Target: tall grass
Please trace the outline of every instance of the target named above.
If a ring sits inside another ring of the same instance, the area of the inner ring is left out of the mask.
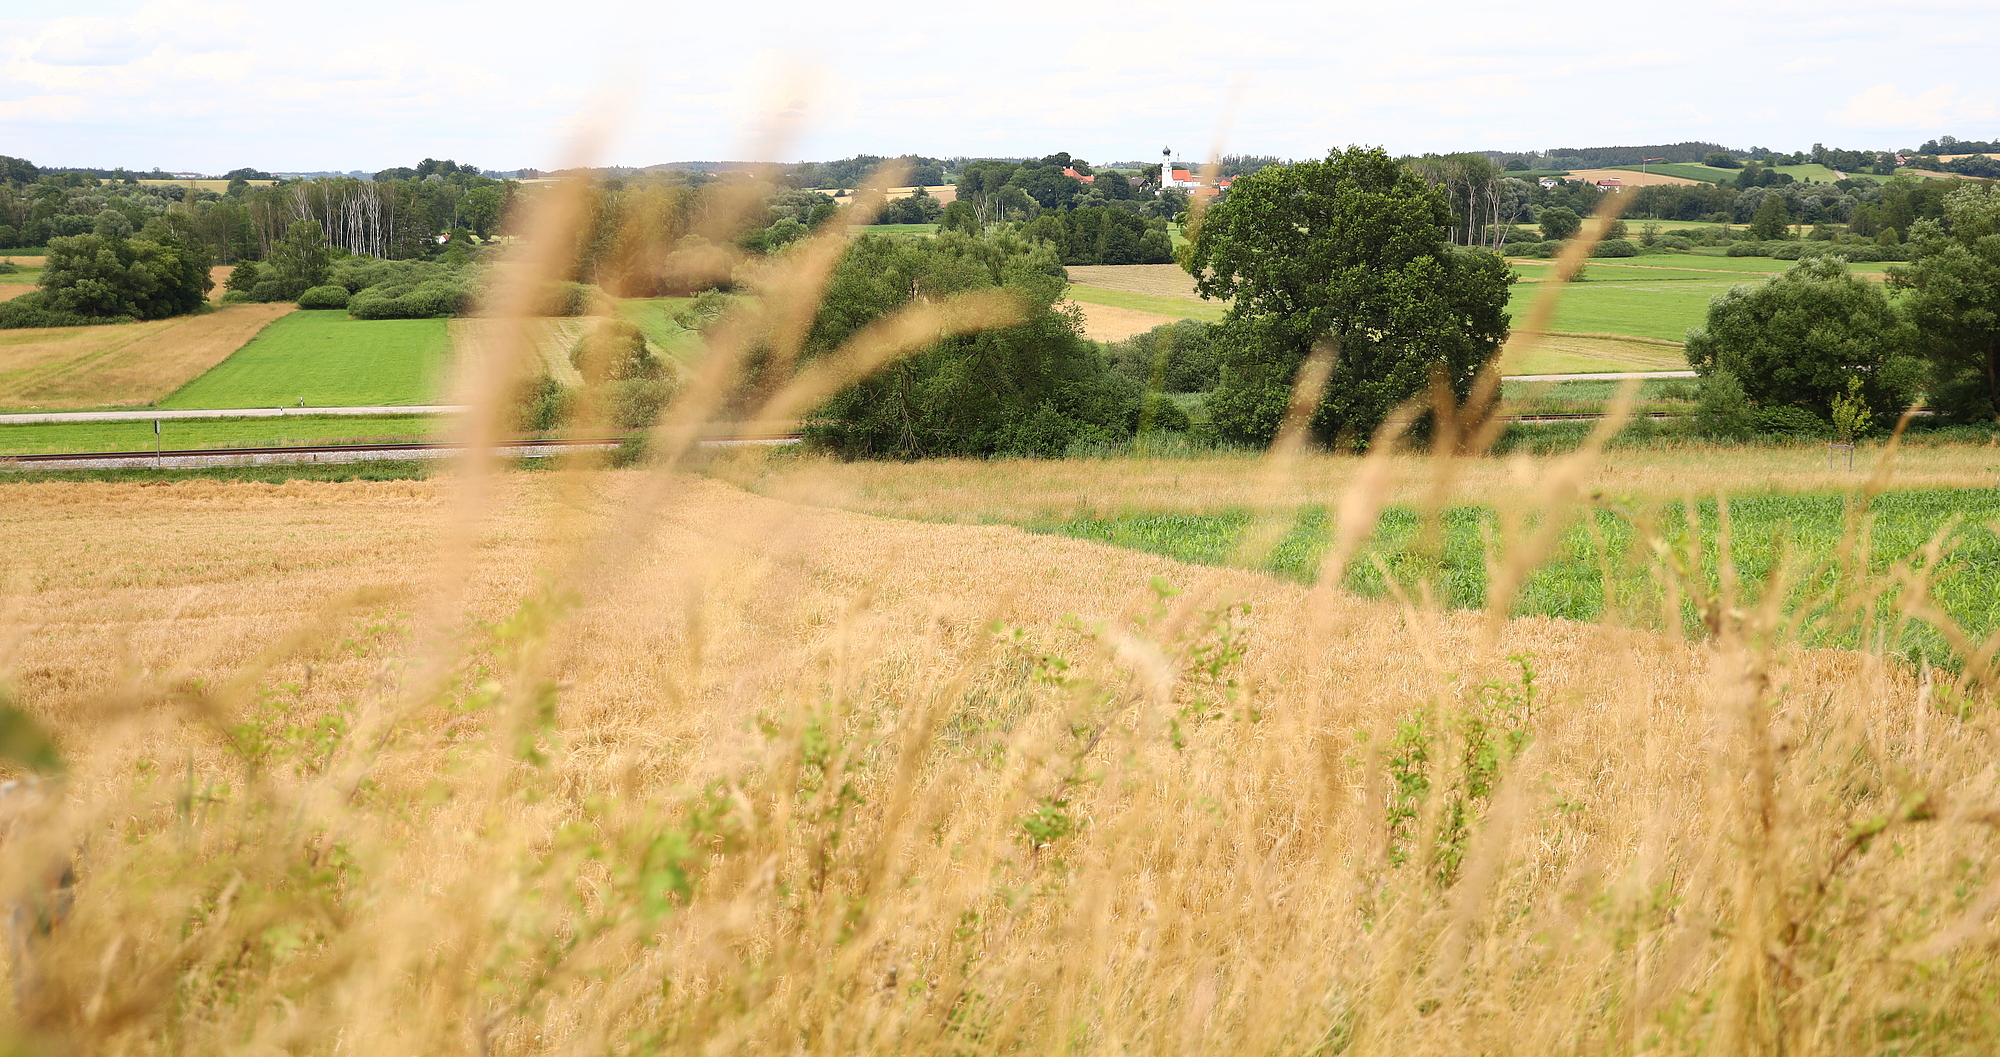
[[[14,524],[70,529],[24,539],[20,553],[71,561],[15,567],[1,662],[15,684],[0,750],[53,776],[9,799],[0,894],[26,910],[0,1044],[29,1054],[1030,1053],[1322,1054],[1945,1053],[1994,1044],[1997,781],[1989,721],[1996,641],[1958,636],[1959,671],[1909,670],[1870,642],[1848,652],[1803,648],[1799,614],[1821,608],[1956,627],[1927,604],[1927,561],[1875,570],[1853,523],[1834,578],[1739,583],[1730,518],[1646,537],[1659,590],[1705,616],[1693,633],[1506,616],[1514,595],[1578,516],[1609,425],[1558,461],[1520,461],[1495,525],[1485,613],[1452,612],[1422,574],[1386,603],[1269,579],[999,528],[898,522],[759,498],[687,472],[703,422],[726,414],[784,423],[851,378],[939,334],[1008,318],[1003,303],[921,304],[828,359],[794,367],[799,338],[842,236],[829,230],[759,277],[653,435],[647,469],[509,476],[473,457],[448,481],[343,485],[14,485]],[[532,343],[498,326],[464,359],[473,437],[497,438]],[[537,285],[562,276],[578,198],[548,202],[492,315],[524,332]],[[1381,443],[1330,500],[1328,567],[1342,569],[1391,496],[1397,456]],[[1480,416],[1443,427],[1417,509],[1440,519],[1498,432]],[[1252,469],[1258,516],[1285,520],[1304,455],[1286,445]],[[212,551],[213,541],[152,533],[159,520],[198,526],[244,556],[234,573],[197,568],[160,595],[127,594]],[[754,348],[771,371],[747,406],[740,383]],[[736,262],[633,254],[684,274]],[[722,236],[756,198],[748,188],[712,220]],[[50,873],[75,850],[73,888]]]

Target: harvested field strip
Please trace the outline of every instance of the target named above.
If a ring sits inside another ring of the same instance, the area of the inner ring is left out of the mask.
[[[296,309],[291,304],[225,306],[203,314],[141,323],[85,327],[0,331],[0,409],[52,411],[154,405],[230,356],[270,325]]]
[[[1093,303],[1080,300],[1077,304],[1083,314],[1083,335],[1095,341],[1106,342],[1119,341],[1177,321],[1178,316]]]
[[[1200,301],[1192,276],[1175,264],[1156,264],[1152,265],[1125,265],[1069,266],[1066,270],[1072,283],[1098,288],[1159,297]]]
[[[1644,548],[1637,526],[1658,526],[1671,547],[1685,549],[1688,533],[1683,505],[1668,503],[1638,512],[1599,509],[1563,534],[1549,562],[1529,576],[1512,613],[1598,621],[1609,606],[1619,624],[1657,627],[1665,600],[1659,593],[1652,552]],[[1932,580],[1932,597],[1976,642],[2000,627],[2000,527],[2000,491],[1989,489],[1895,492],[1871,500],[1870,577],[1884,575],[1893,564],[1915,558],[1944,524],[1959,524],[1947,540],[1951,559]],[[1491,508],[1457,507],[1441,513],[1442,547],[1434,550],[1422,543],[1423,516],[1407,508],[1386,511],[1368,548],[1345,571],[1344,585],[1368,597],[1387,597],[1392,582],[1408,596],[1419,593],[1418,578],[1428,577],[1451,607],[1484,608],[1493,541],[1503,536],[1499,514]],[[1833,573],[1833,552],[1846,527],[1850,496],[1740,496],[1729,499],[1734,576],[1745,585],[1765,584],[1781,562],[1792,572],[1785,580],[1796,595],[1824,592]],[[1108,518],[1088,517],[1026,524],[1026,528],[1130,547],[1202,564],[1230,564],[1254,518],[1244,510],[1207,515],[1138,513]],[[1329,533],[1324,507],[1307,507],[1258,568],[1307,583],[1316,577]],[[1896,635],[1887,626],[1867,630],[1891,635],[1890,651],[1914,660],[1944,661],[1950,653],[1937,629],[1914,622]],[[1826,628],[1804,638],[1811,645],[1857,647],[1863,639],[1859,630]],[[1717,500],[1697,503],[1701,536],[1713,541],[1720,525]],[[1680,606],[1681,633],[1699,634],[1701,615],[1691,601]],[[1704,552],[1710,588],[1718,589],[1723,575],[1713,549]],[[1894,599],[1884,597],[1881,610],[1893,613]],[[1754,605],[1755,587],[1743,604]]]
[[[1220,321],[1227,312],[1227,305],[1221,302],[1196,300],[1167,296],[1156,296],[1120,291],[1072,283],[1064,293],[1070,300],[1160,315],[1168,320],[1185,318],[1214,322]]]
[[[441,387],[445,362],[450,346],[446,319],[359,321],[335,311],[305,311],[280,320],[211,371],[174,393],[161,406],[202,409],[287,406],[360,406],[433,403]]]
[[[1508,353],[1501,365],[1502,374],[1521,375],[1666,370],[1685,370],[1689,366],[1679,343],[1602,334],[1549,334],[1533,347]]]
[[[160,422],[161,433],[155,435],[153,420],[103,422],[0,425],[0,455],[44,454],[70,452],[122,452],[180,448],[277,446],[320,442],[418,440],[439,434],[445,427],[445,420],[435,416],[288,416],[281,418],[222,419],[165,419]]]

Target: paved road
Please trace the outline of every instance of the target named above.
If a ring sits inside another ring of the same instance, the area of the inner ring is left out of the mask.
[[[1671,371],[1623,372],[1603,373],[1518,375],[1503,376],[1505,381],[1522,382],[1602,381],[1619,381],[1631,379],[1684,379],[1697,377],[1696,371],[1688,370]]]
[[[169,419],[255,418],[309,416],[364,416],[450,414],[466,410],[465,406],[453,405],[300,407],[193,410],[145,410],[0,414],[0,425]]]

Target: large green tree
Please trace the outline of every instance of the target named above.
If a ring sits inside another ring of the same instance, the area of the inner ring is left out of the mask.
[[[1915,252],[1911,265],[1890,269],[1890,283],[1905,290],[1903,309],[1918,336],[1928,365],[1927,395],[1932,406],[1947,418],[1961,421],[2000,419],[2000,192],[1992,185],[1969,185],[1954,190],[1944,199],[1944,222],[1925,219],[1913,222],[1909,240]]]
[[[154,319],[190,313],[201,307],[213,285],[209,273],[210,260],[204,250],[164,231],[151,238],[130,240],[91,234],[51,239],[39,297],[50,309],[83,317]]]
[[[1689,330],[1686,343],[1688,362],[1706,379],[1725,373],[1734,377],[1748,400],[1761,407],[1799,407],[1828,419],[1834,400],[1846,393],[1852,379],[1859,378],[1868,408],[1879,417],[1893,416],[1907,406],[1922,368],[1908,353],[1908,334],[1881,287],[1851,274],[1839,258],[1821,257],[1801,260],[1788,271],[1758,284],[1737,286],[1712,300],[1705,327]]]
[[[1432,370],[1442,370],[1460,401],[1468,398],[1476,373],[1495,355],[1507,332],[1506,299],[1512,276],[1501,258],[1488,251],[1453,248],[1445,238],[1453,217],[1441,194],[1378,148],[1350,148],[1319,161],[1264,168],[1237,181],[1229,195],[1207,211],[1186,262],[1203,296],[1233,300],[1216,341],[1224,351],[1223,379],[1209,402],[1215,425],[1226,437],[1268,443],[1280,426],[1294,376],[1314,345],[1332,338],[1339,358],[1311,421],[1320,439],[1362,445],[1395,406],[1426,388]]]
[[[950,455],[1059,455],[1076,440],[1115,440],[1128,434],[1137,414],[1139,387],[1110,371],[1097,345],[1083,338],[1075,310],[1057,307],[1067,280],[1052,247],[1008,234],[977,236],[942,231],[935,239],[864,235],[854,241],[834,270],[806,345],[806,356],[823,355],[878,318],[913,301],[999,287],[1020,297],[1027,317],[1017,325],[951,338],[890,366],[837,395],[814,416],[806,431],[808,442],[848,458],[907,458]]]

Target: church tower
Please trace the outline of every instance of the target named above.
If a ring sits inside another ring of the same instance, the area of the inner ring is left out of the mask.
[[[1171,147],[1163,147],[1160,171],[1159,188],[1163,190],[1173,186],[1173,169],[1171,161]]]

